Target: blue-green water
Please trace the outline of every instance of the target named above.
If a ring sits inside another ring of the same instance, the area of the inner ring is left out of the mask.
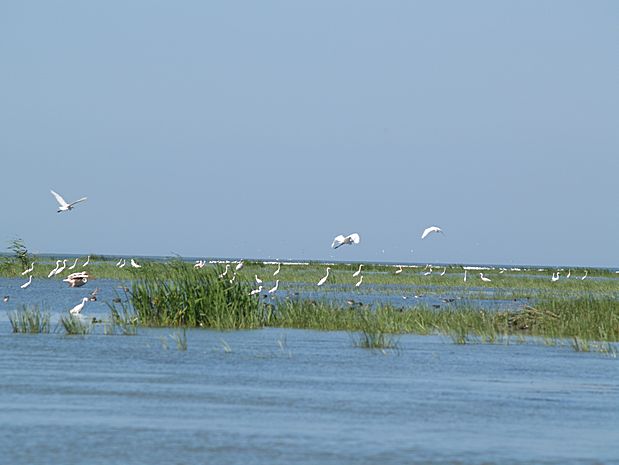
[[[60,332],[40,335],[13,335],[5,315],[0,320],[0,464],[152,464],[157,463],[304,464],[529,463],[619,463],[619,360],[597,353],[577,353],[567,345],[551,346],[528,340],[519,343],[514,337],[509,344],[453,344],[451,339],[434,336],[400,336],[398,350],[383,352],[355,348],[348,333],[274,329],[226,332],[187,330],[187,351],[178,350],[170,329],[139,329],[137,336],[105,336],[99,328],[89,336],[63,336]],[[56,321],[59,309],[67,310],[92,288],[69,289],[46,279],[48,290],[32,287],[32,293],[43,293]],[[87,304],[84,314],[106,317],[107,309],[102,299]],[[16,294],[3,308],[12,309],[26,294]],[[114,296],[114,281],[102,289],[102,297]]]

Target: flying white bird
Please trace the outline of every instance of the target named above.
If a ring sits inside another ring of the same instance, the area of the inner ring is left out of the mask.
[[[82,266],[83,267],[87,266],[89,264],[90,260],[90,255],[89,255],[86,261]]]
[[[70,268],[69,266],[68,270],[73,270],[76,266],[79,258],[76,258],[74,263]]]
[[[55,271],[54,275],[57,275],[61,273],[66,267],[66,259],[64,259],[62,263],[62,266]]]
[[[235,268],[235,271],[238,271],[242,269],[244,265],[244,263],[241,259],[241,261],[239,261]]]
[[[317,284],[318,286],[322,286],[326,281],[329,275],[330,267],[327,267],[326,271],[326,275],[322,278],[321,278]]]
[[[339,235],[335,237],[331,246],[334,249],[346,244],[359,244],[360,240],[360,236],[356,233],[353,233],[347,236]]]
[[[32,282],[32,275],[30,275],[29,280],[25,283],[20,286],[23,289],[27,288]]]
[[[276,270],[273,274],[273,276],[275,276],[279,274],[281,267],[281,263],[278,263],[278,268]]]
[[[361,269],[363,265],[364,264],[360,264],[359,267],[359,269],[355,272],[354,272],[352,276],[355,277],[356,277],[361,273]]]
[[[273,294],[278,290],[279,280],[280,279],[276,280],[276,283],[274,287],[268,290],[268,294]]]
[[[56,272],[60,266],[61,260],[57,260],[56,265],[56,267],[48,274],[48,278],[51,278]]]
[[[436,226],[432,226],[425,229],[422,234],[421,237],[423,239],[432,233],[443,233],[442,229]]]
[[[36,262],[32,262],[31,266],[23,272],[21,274],[22,276],[32,272],[34,268],[34,263]]]
[[[585,274],[584,275],[581,279],[581,280],[585,280],[587,278],[588,274],[588,270],[585,270]]]
[[[252,290],[249,295],[252,296],[256,294],[258,294],[262,291],[263,287],[261,284],[257,289]]]
[[[480,272],[480,277],[482,281],[487,282],[491,282],[491,279],[488,278],[484,276],[482,272]]]
[[[258,277],[256,273],[255,275],[255,280],[258,285],[259,283],[259,285],[263,283],[263,281],[259,278]]]
[[[61,195],[52,190],[50,190],[50,191],[55,198],[59,204],[59,209],[56,211],[59,213],[64,211],[68,211],[73,209],[74,205],[80,202],[87,200],[87,198],[85,197],[79,199],[71,203],[67,203]]]
[[[82,302],[71,309],[69,311],[70,314],[73,315],[79,315],[82,310],[85,304],[89,299],[89,297],[84,297],[83,299],[82,297]]]
[[[357,287],[359,287],[362,283],[363,279],[363,275],[361,275],[359,281],[354,285]]]
[[[402,265],[398,265],[399,269],[398,267],[398,270],[395,271],[395,274],[399,274],[402,273],[403,270]]]
[[[132,257],[130,261],[132,267],[135,268],[141,268],[142,266],[137,263]]]

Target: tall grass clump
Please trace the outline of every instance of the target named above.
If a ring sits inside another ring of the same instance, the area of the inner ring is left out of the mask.
[[[364,312],[360,314],[361,327],[359,332],[352,336],[353,340],[353,345],[357,347],[369,349],[398,349],[398,343],[391,332],[388,325],[385,325],[385,321],[381,318],[379,314],[372,312]]]
[[[110,311],[110,317],[104,327],[104,334],[109,335],[114,335],[119,334],[128,336],[137,334],[138,324],[139,319],[135,311],[122,301],[120,303],[120,308],[117,308],[115,303],[106,303]]]
[[[12,328],[12,333],[50,333],[50,316],[49,312],[41,311],[38,306],[29,307],[24,305],[20,310],[14,310],[8,313],[8,317]]]
[[[62,315],[59,320],[59,324],[64,330],[66,335],[86,335],[90,333],[92,328],[92,325],[83,321],[79,316],[69,315]]]
[[[193,326],[222,329],[256,328],[262,326],[265,320],[265,309],[258,296],[250,296],[251,286],[239,278],[230,282],[230,276],[219,278],[223,270],[219,267],[196,270],[179,261],[163,264],[153,264],[140,270],[132,284],[130,299],[141,324],[152,326]]]

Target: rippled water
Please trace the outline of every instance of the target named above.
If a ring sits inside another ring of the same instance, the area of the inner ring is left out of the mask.
[[[170,329],[139,329],[138,336],[104,336],[100,332],[84,337],[56,334],[12,335],[5,315],[0,323],[0,464],[72,464],[95,463],[149,464],[239,463],[260,464],[321,463],[337,464],[486,463],[619,463],[618,431],[619,419],[619,362],[598,353],[576,353],[568,346],[546,346],[528,341],[506,345],[454,344],[449,339],[433,336],[400,336],[398,350],[384,353],[355,348],[348,333],[273,329],[226,332],[188,330],[186,351],[178,350]],[[51,308],[68,308],[78,303],[85,291],[58,286],[43,292]],[[108,308],[100,301],[87,304],[86,313],[105,317]],[[4,308],[14,308],[27,294],[16,294]],[[99,280],[102,291],[114,295],[114,281],[104,288]]]

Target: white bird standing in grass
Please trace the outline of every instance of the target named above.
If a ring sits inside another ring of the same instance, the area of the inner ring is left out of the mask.
[[[119,266],[119,268],[122,268],[126,266],[126,261],[123,257],[122,262]]]
[[[56,272],[60,266],[61,260],[57,260],[56,265],[56,266],[53,270],[49,272],[48,277],[49,278],[51,278]]]
[[[359,244],[360,241],[360,237],[358,233],[353,233],[347,236],[341,235],[336,236],[333,241],[331,247],[334,249],[336,249],[343,245],[348,244]]]
[[[221,272],[223,273],[219,275],[219,278],[222,278],[226,276],[230,268],[230,266],[231,265],[227,264],[226,265],[224,272]]]
[[[428,275],[432,274],[432,266],[429,266],[429,271],[428,271],[422,274],[425,276],[430,276]]]
[[[317,284],[318,286],[322,286],[326,281],[329,275],[330,267],[327,267],[326,271],[326,275],[322,278],[321,278]]]
[[[571,269],[569,269],[568,272],[567,276],[566,274],[566,279],[569,279],[571,275]]]
[[[252,290],[249,295],[252,296],[261,293],[263,286],[261,285],[256,289]]]
[[[360,285],[362,284],[363,279],[363,275],[361,275],[359,280],[355,285],[357,288],[361,286]]]
[[[553,274],[550,281],[555,282],[559,280],[559,273],[557,270],[556,274],[556,276],[554,272],[553,273]]]
[[[273,276],[275,276],[279,274],[281,267],[281,263],[278,263],[278,267],[277,268],[273,274]]]
[[[32,262],[31,266],[23,272],[21,274],[22,276],[32,272],[34,268],[34,263],[36,262]]]
[[[89,297],[84,297],[83,299],[82,297],[82,302],[71,309],[69,311],[70,314],[73,315],[79,315],[82,310],[85,304],[89,299]]]
[[[588,274],[588,270],[585,270],[585,274],[584,275],[581,279],[581,280],[585,280],[587,278]]]
[[[90,255],[89,255],[86,261],[82,266],[83,267],[87,266],[89,264],[90,260]]]
[[[355,277],[356,277],[361,273],[361,269],[363,265],[364,264],[360,264],[359,267],[359,269],[355,272],[354,272],[352,276]]]
[[[62,263],[62,266],[55,271],[54,275],[57,275],[63,272],[66,267],[66,259],[64,259]]]
[[[421,239],[423,239],[432,233],[443,233],[442,229],[436,226],[432,226],[427,228],[422,232]]]
[[[29,280],[25,283],[20,286],[23,289],[27,288],[32,282],[32,275],[30,275]]]
[[[121,257],[118,262],[117,261],[116,265],[118,268],[121,264],[123,259]]]
[[[443,268],[445,269],[441,272],[440,276],[444,276],[446,272],[446,267]]]
[[[84,201],[88,199],[85,197],[79,199],[73,202],[69,203],[66,202],[63,197],[51,189],[50,191],[55,198],[59,204],[59,209],[56,211],[59,213],[64,211],[68,211],[73,209],[76,204]]]
[[[487,282],[491,282],[491,279],[488,278],[483,275],[483,272],[480,272],[480,277],[482,281]]]
[[[258,277],[256,273],[255,275],[255,280],[258,285],[259,283],[259,285],[263,283],[263,281],[259,278]]]
[[[242,259],[241,261],[239,261],[235,268],[235,271],[238,271],[242,269],[244,265],[244,263]]]
[[[466,282],[467,280],[467,271],[465,268],[464,273],[464,277],[463,281]]]
[[[279,280],[280,279],[276,280],[276,283],[274,287],[268,290],[268,294],[274,294],[278,289],[279,284]]]
[[[80,258],[76,258],[74,264],[67,269],[69,270],[73,270],[76,266],[79,259]]]
[[[399,274],[402,273],[403,270],[402,265],[398,265],[398,270],[395,271],[395,274]]]
[[[132,257],[130,261],[132,267],[135,268],[141,268],[142,266],[137,263]]]

